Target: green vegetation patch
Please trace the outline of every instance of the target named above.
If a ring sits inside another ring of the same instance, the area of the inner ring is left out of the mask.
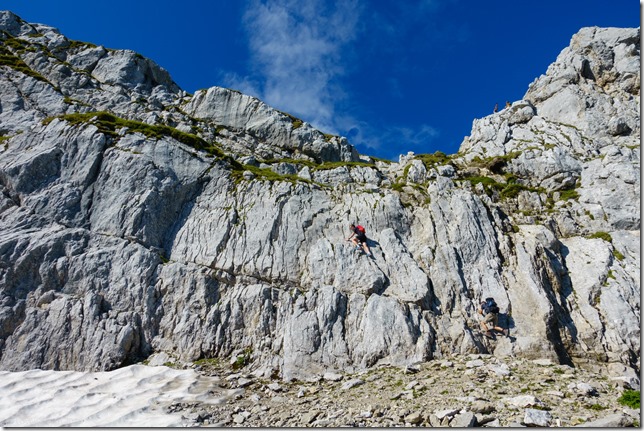
[[[238,355],[232,365],[233,370],[238,370],[243,367],[250,363],[252,353],[252,349],[250,348],[246,348],[242,354]]]
[[[290,164],[307,166],[315,171],[330,170],[345,166],[348,167],[353,167],[360,166],[371,167],[375,166],[371,163],[365,162],[344,162],[346,161],[316,163],[308,160],[284,158],[278,159],[269,159],[263,160],[263,163],[271,165],[281,163],[290,163]]]
[[[639,390],[635,391],[636,390],[625,390],[623,394],[618,398],[618,402],[623,405],[637,410],[640,409],[641,394]]]
[[[11,52],[6,46],[10,46],[15,45],[17,39],[11,38],[3,41],[5,46],[0,46],[0,66],[7,66],[21,73],[41,81],[49,83],[47,79],[32,69],[19,57]],[[18,42],[19,50],[26,50],[25,46]]]
[[[506,199],[513,198],[517,197],[521,191],[536,191],[536,189],[530,188],[525,186],[518,183],[509,183],[501,190],[500,195],[502,199]]]
[[[598,238],[608,242],[612,243],[612,238],[610,234],[606,232],[600,231],[598,231],[586,237],[589,239],[594,239]]]
[[[375,162],[382,162],[386,164],[390,164],[395,163],[391,160],[382,158],[373,156],[368,156]]]
[[[572,199],[577,201],[580,195],[577,191],[573,189],[568,189],[570,190],[563,190],[559,192],[560,194],[560,199],[565,200],[570,200]]]
[[[414,158],[415,159],[422,161],[426,168],[429,169],[434,166],[439,165],[445,165],[451,163],[451,157],[440,151],[436,151],[435,153],[421,154],[415,155]]]
[[[218,358],[203,358],[196,361],[195,360],[195,365],[200,366],[205,366],[216,367],[221,365],[221,360]]]
[[[287,163],[295,165],[300,165],[307,166],[311,168],[314,168],[318,166],[318,164],[314,162],[308,160],[302,159],[281,158],[277,159],[265,159],[261,162],[270,165],[282,163]]]
[[[403,192],[403,188],[407,185],[405,184],[407,183],[398,181],[392,184],[391,185],[391,189],[392,189],[398,192]]]
[[[474,187],[478,184],[482,184],[485,191],[488,196],[492,196],[495,191],[499,192],[500,199],[508,199],[517,197],[521,191],[540,192],[540,190],[535,188],[526,186],[516,182],[516,178],[510,175],[508,183],[499,182],[492,178],[485,176],[472,176],[462,179],[469,181]]]
[[[348,162],[340,161],[338,162],[324,162],[319,165],[315,167],[315,170],[330,170],[345,166],[348,167],[355,167],[359,166],[372,167],[373,165],[372,163],[364,162]]]
[[[279,112],[286,116],[291,120],[293,129],[297,129],[303,125],[303,121],[300,119],[286,112],[280,111]]]
[[[613,254],[617,260],[621,261],[624,260],[625,256],[620,252],[616,249],[614,249],[613,252]]]
[[[477,156],[472,159],[471,164],[474,166],[483,167],[495,173],[501,173],[502,169],[508,164],[508,162],[517,157],[522,153],[520,152],[513,152],[500,156],[496,156],[484,158],[481,158]]]
[[[124,119],[107,112],[91,112],[89,113],[82,113],[68,114],[55,117],[63,120],[73,125],[86,124],[92,124],[96,126],[101,133],[112,136],[117,136],[116,130],[120,128],[127,128],[129,133],[140,133],[151,139],[160,139],[164,137],[170,137],[182,143],[198,150],[205,151],[210,154],[219,157],[224,158],[226,155],[218,146],[208,143],[198,136],[186,133],[165,125],[151,125],[137,121]],[[44,120],[44,124],[51,122],[54,118]]]
[[[506,185],[498,182],[492,178],[484,176],[470,176],[463,179],[470,182],[474,187],[478,184],[482,184],[485,191],[488,196],[491,196],[494,190],[501,191]]]
[[[600,404],[594,403],[595,404],[588,405],[588,409],[592,410],[599,411],[607,409],[608,408]]]
[[[96,48],[97,46],[91,43],[74,40],[69,40],[69,48],[75,49],[76,48],[85,48],[83,49],[90,48]]]
[[[313,185],[324,186],[315,182],[299,176],[295,174],[280,174],[275,172],[269,168],[260,168],[256,166],[247,164],[241,164],[229,156],[223,158],[228,161],[232,168],[232,175],[236,182],[242,181],[244,171],[249,171],[254,174],[257,179],[260,180],[272,182],[277,182],[281,181],[293,183],[302,182]]]
[[[326,138],[325,139],[326,142],[330,142],[336,135],[325,133],[322,135]]]

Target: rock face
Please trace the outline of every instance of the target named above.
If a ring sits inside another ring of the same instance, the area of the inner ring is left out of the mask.
[[[0,370],[35,369],[109,370],[161,353],[184,360],[227,357],[259,375],[304,379],[338,371],[351,372],[380,364],[403,366],[456,354],[491,353],[498,357],[546,358],[570,365],[589,357],[640,370],[639,29],[582,29],[546,73],[531,85],[523,101],[474,123],[472,132],[456,155],[408,155],[393,164],[360,156],[345,138],[323,134],[302,121],[236,91],[215,87],[190,95],[180,90],[163,68],[134,53],[70,41],[50,26],[26,23],[10,12],[0,12],[3,61],[0,71]],[[510,328],[511,336],[486,339],[479,332],[477,305],[488,295],[497,298],[501,326]],[[350,221],[366,226],[374,259],[358,254],[346,240]]]

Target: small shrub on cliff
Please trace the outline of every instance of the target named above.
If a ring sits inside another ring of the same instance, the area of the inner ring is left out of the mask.
[[[572,189],[568,190],[566,190],[560,191],[560,199],[563,200],[578,200],[579,196],[579,194],[576,190]]]
[[[440,151],[436,151],[435,153],[431,154],[417,154],[414,158],[422,161],[426,168],[429,169],[436,165],[443,165],[447,164],[451,161],[451,157]]]
[[[612,244],[612,238],[610,234],[606,232],[600,231],[599,231],[592,234],[587,237],[589,239],[594,239],[598,238],[608,242]]]
[[[486,157],[488,158],[481,158],[477,156],[472,159],[472,165],[475,166],[483,167],[494,173],[500,174],[507,165],[509,161],[521,155],[521,152],[513,152],[500,156]]]
[[[0,46],[0,65],[9,67],[17,71],[41,81],[49,83],[47,79],[32,69],[19,57],[13,54],[10,50],[3,46]],[[10,45],[9,42],[15,40],[13,37],[4,41],[5,45]]]
[[[345,166],[349,167],[362,166],[373,166],[373,164],[365,162],[347,162],[342,161],[338,162],[324,162],[317,166],[314,170],[329,170]]]
[[[588,409],[598,411],[604,410],[608,407],[603,406],[600,404],[595,403],[588,406]]]
[[[641,396],[640,391],[630,390],[625,390],[618,400],[619,403],[623,405],[637,410],[640,409],[640,404]]]
[[[242,354],[238,355],[232,365],[233,370],[237,370],[243,367],[249,363],[251,359],[252,349],[249,348],[245,350]]]

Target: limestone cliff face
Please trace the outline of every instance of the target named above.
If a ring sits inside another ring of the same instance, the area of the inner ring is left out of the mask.
[[[0,368],[10,370],[37,368],[89,370],[112,369],[162,351],[184,360],[241,355],[255,373],[301,379],[330,370],[354,370],[382,363],[401,365],[460,353],[487,352],[502,356],[547,357],[570,364],[592,356],[640,369],[640,228],[639,29],[582,29],[543,76],[533,82],[523,100],[475,123],[457,155],[405,155],[392,164],[359,155],[345,138],[326,135],[302,121],[241,93],[216,87],[190,95],[179,89],[165,70],[137,54],[70,41],[53,28],[25,22],[10,12],[0,12],[2,62],[0,73]],[[487,340],[478,333],[477,305],[486,296],[494,296],[501,307],[501,325],[511,328],[511,337]],[[349,222],[364,224],[376,259],[357,254],[347,241]]]

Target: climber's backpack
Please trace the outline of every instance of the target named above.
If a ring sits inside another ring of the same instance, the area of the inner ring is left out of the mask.
[[[494,299],[490,297],[491,298],[486,298],[483,304],[482,305],[482,309],[486,315],[490,313],[499,313],[499,309]]]
[[[365,235],[366,232],[364,227],[361,225],[357,225],[356,228],[359,233],[363,235]]]

